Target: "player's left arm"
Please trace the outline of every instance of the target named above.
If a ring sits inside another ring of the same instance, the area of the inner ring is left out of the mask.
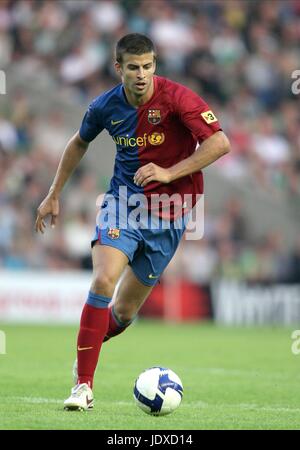
[[[134,182],[138,185],[142,187],[153,181],[158,181],[164,183],[169,183],[182,177],[195,173],[208,166],[230,151],[230,144],[227,137],[223,131],[218,131],[202,142],[202,143],[191,156],[166,169],[159,166],[153,163],[149,163],[143,167],[139,168],[134,177]]]
[[[198,140],[201,144],[193,154],[172,166],[168,168],[163,168],[153,163],[149,163],[143,167],[139,168],[134,177],[134,182],[138,185],[142,187],[153,181],[158,181],[162,183],[169,183],[183,177],[197,172],[211,164],[219,158],[230,151],[230,144],[227,137],[221,128],[217,118],[203,99],[189,89],[181,87],[174,95],[174,100],[175,110],[182,122]]]
[[[181,161],[175,165],[168,169],[170,173],[170,182],[182,177],[192,174],[208,166],[224,155],[230,152],[230,143],[227,137],[223,131],[218,131],[212,135],[205,140],[196,150],[191,156]]]

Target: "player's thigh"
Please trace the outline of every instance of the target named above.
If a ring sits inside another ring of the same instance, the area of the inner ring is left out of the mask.
[[[106,285],[113,289],[125,268],[128,263],[128,257],[120,250],[116,248],[104,245],[100,245],[97,243],[92,247],[93,278],[92,287],[97,288],[97,287]]]
[[[122,318],[124,321],[129,320],[136,314],[147,298],[154,286],[147,286],[143,284],[138,280],[130,266],[126,266],[119,281],[115,291],[113,300],[114,306],[115,311],[122,321]]]

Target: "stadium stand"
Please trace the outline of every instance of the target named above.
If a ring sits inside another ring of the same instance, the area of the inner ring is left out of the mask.
[[[91,268],[89,242],[94,230],[97,195],[107,187],[113,162],[114,146],[105,134],[90,150],[64,192],[61,216],[56,231],[38,237],[32,232],[36,209],[49,187],[65,144],[78,127],[83,113],[90,99],[118,82],[111,63],[113,45],[121,35],[132,31],[148,33],[157,44],[159,59],[158,73],[190,86],[211,103],[232,143],[232,153],[206,171],[205,238],[199,242],[184,242],[170,268],[196,284],[205,285],[214,277],[238,280],[272,282],[300,282],[299,265],[299,234],[297,229],[300,216],[300,153],[299,98],[291,92],[291,74],[299,63],[300,3],[293,1],[197,1],[90,1],[70,0],[57,2],[28,0],[24,1],[2,0],[0,4],[0,68],[7,73],[8,94],[0,96],[0,267],[7,269],[81,270]]]

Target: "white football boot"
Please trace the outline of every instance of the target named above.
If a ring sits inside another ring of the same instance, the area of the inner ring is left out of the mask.
[[[86,383],[81,383],[83,384],[78,384],[72,388],[70,397],[64,401],[64,410],[72,410],[85,411],[93,408],[94,404],[93,393],[92,391]]]

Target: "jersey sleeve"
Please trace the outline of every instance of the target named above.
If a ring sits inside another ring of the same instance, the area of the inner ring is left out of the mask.
[[[98,134],[100,134],[104,127],[102,123],[101,112],[96,106],[95,101],[93,101],[89,106],[83,118],[80,128],[79,133],[81,138],[86,142],[90,142],[95,139]]]
[[[193,134],[197,138],[199,143],[201,143],[216,132],[222,130],[218,120],[214,113],[208,105],[202,98],[192,91],[188,89],[183,89],[176,97],[177,110],[181,120],[184,124]]]

